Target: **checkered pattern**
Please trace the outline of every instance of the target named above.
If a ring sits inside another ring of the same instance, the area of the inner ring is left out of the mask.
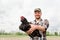
[[[44,20],[44,22],[41,18],[40,22],[36,23],[38,22],[35,20],[30,23],[32,23],[36,25],[40,25],[45,27],[47,31],[48,26],[46,25],[49,25],[48,20]],[[42,36],[43,37],[36,37],[38,36],[31,38],[29,39],[31,40],[47,40],[46,37],[46,30],[43,34],[41,31],[39,31]]]

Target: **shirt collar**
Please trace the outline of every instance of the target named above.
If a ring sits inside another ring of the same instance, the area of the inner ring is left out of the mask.
[[[33,21],[37,22],[36,19]],[[42,21],[42,19],[39,20]]]

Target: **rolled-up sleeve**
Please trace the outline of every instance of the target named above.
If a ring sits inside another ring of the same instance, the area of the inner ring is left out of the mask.
[[[43,25],[45,28],[46,31],[49,26],[49,22],[46,18],[43,23]]]

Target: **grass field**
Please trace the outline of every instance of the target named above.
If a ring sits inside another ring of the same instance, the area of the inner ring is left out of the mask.
[[[0,35],[0,40],[29,40],[29,37],[25,35]],[[60,36],[47,36],[47,40],[60,40]]]

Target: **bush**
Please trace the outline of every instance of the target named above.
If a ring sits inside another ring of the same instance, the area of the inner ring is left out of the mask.
[[[23,33],[17,32],[16,35],[23,35]]]
[[[49,32],[46,32],[46,35],[49,36],[50,35]]]
[[[48,32],[46,32],[46,35],[49,36],[53,36],[55,35]]]
[[[55,32],[55,36],[58,36],[58,34],[59,33]]]
[[[0,35],[11,35],[11,33],[0,33]]]
[[[16,32],[16,35],[28,35],[26,33]]]

